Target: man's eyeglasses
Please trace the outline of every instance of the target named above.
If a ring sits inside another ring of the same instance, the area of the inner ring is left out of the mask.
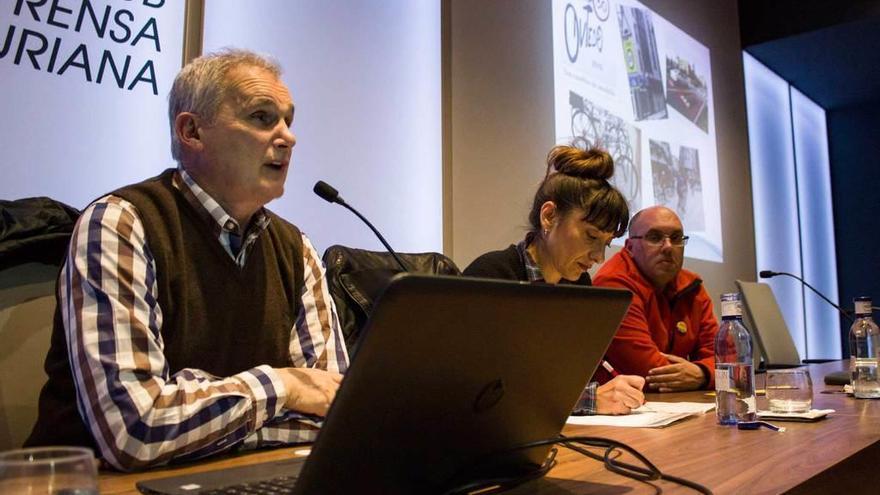
[[[630,236],[629,239],[639,239],[651,245],[656,246],[661,246],[668,237],[671,245],[676,246],[683,246],[687,244],[689,237],[680,232],[676,232],[671,234],[665,234],[661,232],[652,230],[641,236]]]

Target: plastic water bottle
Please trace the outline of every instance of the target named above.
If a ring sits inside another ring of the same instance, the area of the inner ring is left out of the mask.
[[[722,321],[715,339],[715,371],[716,411],[719,424],[732,425],[742,421],[755,421],[756,415],[755,380],[754,376],[751,335],[742,323],[742,309],[739,293],[730,293],[721,295]]]
[[[856,297],[854,301],[856,318],[850,329],[849,338],[853,393],[856,398],[880,398],[880,381],[878,381],[878,358],[880,358],[880,331],[872,316],[872,300],[868,297]]]

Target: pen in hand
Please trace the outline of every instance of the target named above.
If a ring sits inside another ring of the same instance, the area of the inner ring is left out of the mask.
[[[612,366],[607,360],[603,359],[601,362],[602,367],[613,377],[615,377],[619,376],[619,374]]]
[[[612,377],[616,377],[621,376],[619,372],[617,372],[614,368],[606,359],[602,359],[601,365]],[[658,412],[646,405],[646,402],[643,402],[639,408],[643,412]]]

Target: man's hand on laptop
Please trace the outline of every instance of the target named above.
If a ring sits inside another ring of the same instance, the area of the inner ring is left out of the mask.
[[[282,368],[277,369],[284,383],[288,395],[285,404],[285,408],[303,413],[325,416],[334,398],[342,379],[341,374],[320,369],[306,368]]]
[[[628,375],[619,375],[597,388],[596,399],[597,414],[618,415],[630,414],[631,410],[637,408],[643,404],[645,400],[642,390],[646,380],[640,376]]]
[[[663,392],[670,392],[694,390],[699,389],[705,382],[705,376],[701,367],[694,363],[675,355],[662,353],[667,358],[671,364],[651,369],[647,378],[648,386],[652,391]]]

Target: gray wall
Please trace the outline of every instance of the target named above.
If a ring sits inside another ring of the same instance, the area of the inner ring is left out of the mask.
[[[553,76],[550,2],[523,0],[485,0],[477,2],[451,1],[450,11],[449,80],[448,147],[451,151],[450,178],[445,197],[452,204],[447,221],[447,252],[462,268],[482,252],[505,247],[523,237],[530,199],[543,173],[543,160],[555,141],[553,125]],[[722,292],[735,289],[735,279],[755,280],[755,263],[746,120],[737,3],[733,0],[706,2],[679,0],[647,1],[643,3],[706,46],[711,55],[723,231],[724,264],[686,259],[685,267],[700,273],[714,299]]]
[[[485,251],[504,247],[522,237],[531,197],[544,172],[542,165],[548,151],[555,142],[553,116],[553,71],[550,2],[489,0],[476,2],[453,1],[451,16],[451,114],[451,121],[452,189],[451,193],[452,215],[451,257],[463,268],[475,257]]]

